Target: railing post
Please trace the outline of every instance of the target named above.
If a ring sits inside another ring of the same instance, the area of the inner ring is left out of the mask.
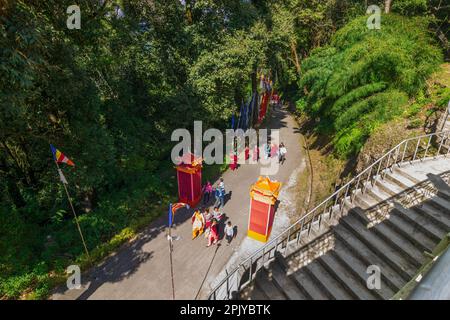
[[[301,225],[300,230],[297,237],[297,244],[296,242],[297,246],[301,240],[301,234],[303,230],[304,224],[304,220],[306,219],[303,219]]]
[[[443,144],[445,140],[445,134],[442,134],[442,136],[439,146],[437,153],[437,157],[439,155],[442,148]],[[448,134],[447,135],[448,137]]]
[[[416,147],[413,158],[411,162],[415,161],[418,150],[420,143],[421,139],[420,136],[416,145]]]
[[[400,152],[400,148],[401,146],[400,144],[396,150],[395,154],[395,158],[393,166],[396,164],[397,164],[398,156]]]
[[[249,266],[249,281],[250,283],[253,279],[252,270],[253,259],[251,256],[249,262],[250,263]]]
[[[239,273],[240,265],[239,267],[235,273],[236,277],[236,290],[238,296],[240,292],[240,286]]]
[[[402,157],[401,163],[403,163],[407,149],[408,143],[409,141],[407,140],[405,144],[405,146]]]
[[[363,187],[363,192],[364,194],[367,187],[368,182],[369,184],[369,180],[371,177],[372,170],[373,166],[371,166],[369,172],[367,179]]]
[[[265,260],[265,246],[263,246],[262,257],[262,263],[264,266]]]
[[[356,182],[355,187],[351,195],[351,202],[353,202],[356,195],[357,189],[358,191],[358,187],[360,180],[360,175],[357,180],[357,184]]]
[[[286,243],[286,247],[284,253],[286,257],[287,253],[289,245],[289,238],[291,233],[291,229],[289,227],[288,232]]]
[[[384,174],[382,178],[383,179],[385,178],[387,169],[389,168],[392,173],[392,166],[389,165],[392,153],[393,152],[390,152],[388,158]]]
[[[381,165],[383,161],[383,159],[381,159],[378,166],[377,172],[373,180],[375,181],[379,178],[378,177],[381,167]],[[372,187],[374,184],[375,183],[372,183]]]
[[[344,199],[348,196],[349,188],[350,188],[350,184],[348,184],[346,188],[346,191],[344,195]]]
[[[423,155],[422,159],[426,158],[429,148],[431,143],[432,135],[430,135],[428,141],[425,152],[424,157]]]
[[[311,221],[309,221],[309,223],[307,235],[309,237],[311,230],[313,222],[314,222],[315,212],[314,213],[312,217]]]
[[[229,278],[229,274],[226,279],[226,285],[227,291],[226,289],[227,294],[227,298],[230,299],[230,293],[231,289],[230,291]]]

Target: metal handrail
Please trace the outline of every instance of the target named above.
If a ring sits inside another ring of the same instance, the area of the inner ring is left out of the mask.
[[[442,135],[437,151],[435,156],[439,155],[444,147],[446,150],[445,155],[450,154],[450,147],[445,145],[445,141],[450,141],[450,130],[413,137],[402,141],[357,175],[286,229],[263,246],[258,249],[245,259],[222,280],[217,284],[210,294],[208,299],[217,299],[219,291],[226,285],[226,295],[223,299],[230,299],[233,291],[230,282],[233,275],[236,279],[236,291],[238,292],[241,286],[244,286],[253,280],[253,275],[263,266],[265,262],[272,260],[271,255],[273,250],[273,258],[281,245],[283,250],[283,243],[286,242],[284,249],[285,255],[291,243],[293,235],[296,246],[300,242],[303,232],[307,231],[307,236],[309,236],[314,222],[318,222],[319,226],[324,217],[328,214],[328,219],[331,219],[333,211],[338,210],[342,215],[345,200],[352,203],[358,189],[364,194],[368,183],[373,184],[380,178],[384,179],[383,171],[385,175],[388,168],[392,171],[394,165],[400,166],[400,164],[406,162],[421,161],[426,158],[430,151],[431,141],[433,137]],[[249,271],[247,282],[240,285],[239,272],[242,268],[244,272]],[[420,143],[428,138],[423,156],[419,156]],[[409,157],[407,154],[408,145],[413,145],[412,141],[416,141],[414,151]],[[372,170],[376,168],[376,175],[372,176]],[[362,190],[358,188],[363,180]],[[384,166],[381,165],[386,158],[387,160]],[[262,262],[258,265],[258,260],[262,258]],[[267,261],[265,259],[267,254],[269,255]],[[328,207],[330,201],[332,205]],[[323,211],[318,210],[323,207]],[[367,178],[363,177],[367,174]],[[252,266],[256,262],[256,266]]]

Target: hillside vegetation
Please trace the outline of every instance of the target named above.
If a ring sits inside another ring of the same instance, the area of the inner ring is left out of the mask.
[[[429,76],[438,68],[443,59],[441,51],[435,43],[428,29],[429,19],[421,17],[406,17],[391,14],[382,16],[381,30],[369,30],[366,25],[367,17],[360,17],[353,20],[335,34],[332,39],[330,45],[314,50],[309,58],[303,62],[302,67],[304,73],[300,81],[300,87],[304,89],[304,97],[297,102],[297,108],[317,120],[317,130],[321,133],[332,135],[336,153],[343,158],[358,153],[366,140],[377,127],[403,113],[409,100],[421,93]]]

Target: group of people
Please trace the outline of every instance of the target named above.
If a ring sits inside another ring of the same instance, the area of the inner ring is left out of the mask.
[[[219,240],[219,223],[223,216],[222,212],[219,210],[224,207],[225,187],[223,178],[220,178],[218,186],[215,189],[208,180],[207,184],[203,188],[204,195],[203,200],[203,204],[208,204],[213,193],[214,193],[216,199],[212,213],[209,207],[197,209],[192,216],[191,220],[192,224],[192,239],[194,239],[198,236],[204,233],[208,241],[207,247],[217,243]],[[228,246],[234,236],[234,229],[230,221],[228,221],[224,229],[226,239]]]
[[[211,198],[212,193],[215,197],[215,201],[214,206],[223,207],[224,205],[226,192],[224,183],[223,178],[220,178],[218,186],[215,189],[210,182],[211,181],[207,181],[206,185],[203,186],[203,204],[205,205],[209,203]]]
[[[194,239],[200,235],[204,234],[208,241],[207,247],[208,247],[219,242],[219,224],[223,216],[222,212],[218,209],[220,208],[216,206],[211,213],[209,208],[205,208],[197,209],[192,216],[191,220],[192,224],[192,239]],[[224,229],[225,236],[227,241],[227,245],[229,245],[234,236],[234,229],[230,221],[228,221]]]
[[[278,147],[275,143],[267,143],[263,145],[264,157],[264,159],[273,158],[277,157],[279,162],[280,163],[284,163],[284,162],[286,158],[287,150],[283,142],[282,141]],[[260,156],[260,151],[259,149],[256,145],[253,151],[253,161],[255,161],[259,160]]]
[[[264,144],[262,148],[264,153],[264,159],[273,158],[278,158],[279,163],[283,164],[286,159],[287,149],[282,141],[279,146],[274,143],[270,143]],[[230,161],[229,168],[233,171],[237,169],[238,165],[238,156],[234,150],[230,155]],[[253,150],[252,160],[255,162],[260,159],[260,148],[256,145]],[[244,150],[245,160],[247,160],[250,158],[250,149],[247,145]]]

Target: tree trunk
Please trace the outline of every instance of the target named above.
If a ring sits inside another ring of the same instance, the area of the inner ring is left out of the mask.
[[[255,65],[253,73],[251,75],[252,90],[252,94],[254,94],[258,92],[258,83],[257,72],[257,68]],[[257,107],[256,109],[257,103],[257,101],[255,101],[253,102],[252,117],[252,121],[251,125],[253,128],[253,126],[256,122],[256,120],[258,116]],[[256,100],[258,99],[258,96],[256,96]]]
[[[291,49],[295,66],[296,68],[297,73],[300,73],[300,63],[298,57],[296,46],[296,42],[295,41],[291,41]]]
[[[384,3],[385,8],[385,12],[387,15],[390,11],[391,5],[392,4],[392,0],[385,0]]]

